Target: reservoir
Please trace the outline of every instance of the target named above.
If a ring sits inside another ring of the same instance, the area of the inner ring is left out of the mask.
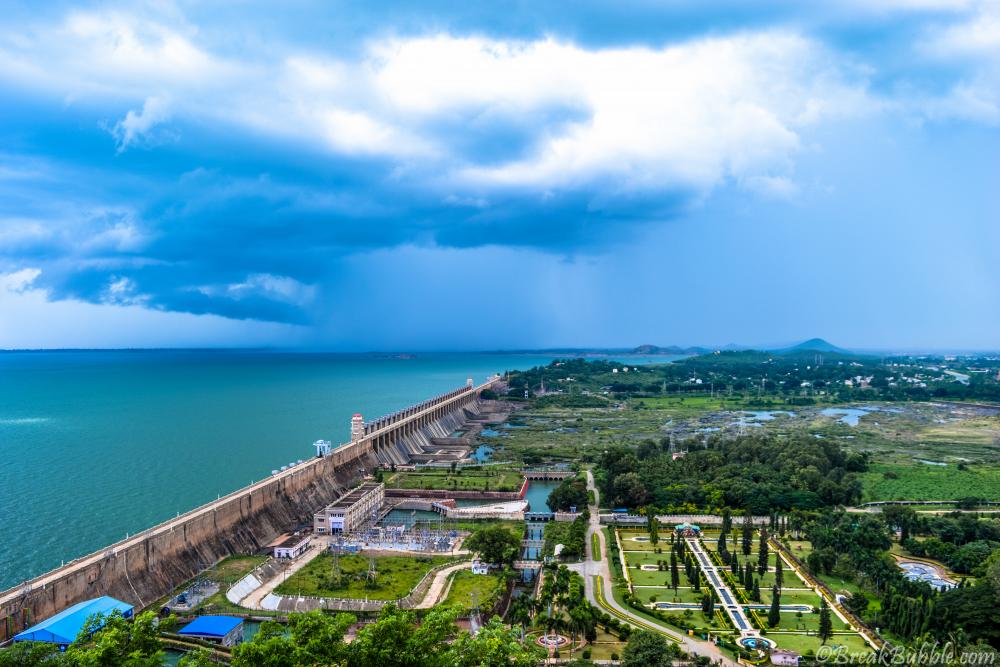
[[[0,353],[0,506],[5,521],[0,522],[0,590],[125,537],[269,475],[272,469],[315,455],[312,443],[321,438],[340,444],[348,439],[351,414],[358,411],[371,419],[465,384],[467,376],[481,383],[488,374],[549,363],[551,357],[526,354],[437,354],[394,356],[215,350],[211,351],[69,351]]]

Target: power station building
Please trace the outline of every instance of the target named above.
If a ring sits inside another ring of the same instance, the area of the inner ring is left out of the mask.
[[[319,535],[351,532],[359,528],[377,512],[383,504],[385,495],[385,484],[368,482],[356,487],[314,515],[314,533]]]

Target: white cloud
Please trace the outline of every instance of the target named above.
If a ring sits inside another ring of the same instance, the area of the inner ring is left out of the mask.
[[[934,62],[963,67],[967,73],[943,94],[921,96],[915,101],[930,119],[953,118],[995,125],[1000,123],[1000,2],[982,1],[976,4],[975,10],[949,23],[939,24],[927,31],[920,45],[922,55]]]
[[[148,137],[153,128],[169,119],[170,115],[170,105],[164,97],[158,96],[152,96],[145,100],[140,111],[129,110],[124,118],[117,122],[112,129],[112,133],[118,144],[118,151],[120,152],[142,141]]]
[[[245,281],[241,283],[231,284],[226,287],[226,293],[235,298],[241,298],[250,295],[263,296],[295,305],[305,305],[313,301],[316,295],[316,287],[312,285],[306,285],[290,277],[263,273],[249,275]]]
[[[136,304],[103,303],[96,304],[73,300],[50,301],[47,291],[31,287],[41,271],[30,268],[0,275],[0,349],[81,347],[90,348],[231,346],[234,341],[247,346],[294,345],[306,339],[308,332],[304,327],[251,320],[235,320],[213,315],[200,315],[152,310]]]
[[[313,302],[318,294],[316,285],[305,284],[290,277],[265,273],[249,274],[243,282],[217,285],[204,285],[197,287],[196,291],[211,297],[223,297],[238,300],[254,297],[261,297],[297,306],[305,306]]]
[[[7,273],[0,273],[0,292],[15,293],[21,293],[28,289],[41,274],[41,270],[36,268],[26,268]]]
[[[443,35],[374,39],[352,59],[277,47],[239,58],[213,50],[197,29],[174,17],[156,19],[119,12],[73,12],[60,25],[0,33],[0,77],[23,86],[45,89],[74,102],[116,107],[113,131],[119,150],[144,143],[169,119],[221,124],[341,155],[381,156],[397,162],[401,174],[456,198],[489,198],[490,190],[525,189],[538,194],[601,182],[606,195],[686,189],[704,194],[726,181],[755,190],[792,192],[794,164],[806,131],[831,119],[880,111],[993,122],[998,106],[994,76],[985,72],[961,81],[946,96],[904,95],[897,100],[879,98],[869,93],[866,80],[874,71],[794,30],[758,30],[651,47],[589,48],[553,38],[524,41]],[[955,22],[926,44],[927,53],[993,52],[999,39],[995,9],[959,0],[893,0],[890,10],[920,10]],[[474,125],[488,133],[491,127],[485,117],[532,125],[537,139],[530,150],[500,162],[457,147],[443,129]]]
[[[450,114],[457,110],[496,107],[535,110],[554,105],[569,105],[584,111],[584,118],[549,136],[537,154],[498,166],[473,164],[458,173],[467,183],[508,186],[557,187],[616,175],[622,187],[644,190],[673,187],[709,188],[727,177],[742,179],[785,177],[800,143],[799,129],[835,115],[862,113],[875,107],[865,94],[863,81],[850,81],[824,49],[809,40],[789,33],[768,33],[703,40],[655,50],[640,48],[590,50],[550,40],[517,45],[481,39],[457,39],[447,36],[401,42],[375,49],[380,67],[376,79],[383,95],[401,109],[424,114]],[[445,63],[457,64],[444,72]]]

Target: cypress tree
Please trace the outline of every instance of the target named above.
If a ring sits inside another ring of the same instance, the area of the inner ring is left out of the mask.
[[[751,596],[753,601],[757,602],[761,602],[761,595],[760,591],[759,582],[755,579]]]
[[[768,571],[768,562],[769,550],[766,531],[762,529],[759,544],[758,567],[759,573],[762,575]]]
[[[741,573],[738,556],[734,553],[730,564],[732,573],[736,577],[740,576]]]
[[[775,583],[778,588],[783,587],[783,572],[782,559],[780,553],[777,553],[776,556],[775,579]]]
[[[671,585],[675,592],[676,593],[679,586],[679,574],[676,556],[672,551],[670,559],[670,567]]]
[[[752,589],[753,581],[753,569],[750,563],[747,563],[744,573],[744,588],[748,591]]]
[[[655,509],[650,505],[647,509],[647,526],[650,537],[650,541],[653,546],[657,545],[659,541],[658,530],[658,521],[655,515]]]
[[[767,622],[769,627],[777,627],[780,621],[780,590],[776,587],[772,589],[772,599],[770,608],[768,613]]]
[[[748,514],[745,519],[742,528],[742,551],[745,556],[749,556],[752,551],[752,524],[750,515]]]
[[[723,536],[730,531],[732,527],[732,514],[730,509],[727,507],[723,509],[722,516],[722,530]]]
[[[718,541],[718,551],[721,556],[728,551],[727,546],[727,536],[725,532],[721,532]]]
[[[821,604],[818,634],[823,645],[832,635],[832,623],[830,615],[830,611],[825,598],[821,598]]]

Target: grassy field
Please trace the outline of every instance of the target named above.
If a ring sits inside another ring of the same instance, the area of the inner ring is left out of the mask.
[[[885,465],[917,464],[918,459],[943,462],[992,465],[1000,471],[1000,417],[973,415],[952,406],[935,403],[866,403],[859,401],[848,405],[871,410],[854,426],[821,412],[831,403],[818,402],[810,406],[787,406],[774,398],[772,407],[767,408],[738,396],[712,397],[706,396],[670,396],[612,401],[605,407],[576,408],[531,406],[517,412],[511,428],[499,427],[502,437],[489,439],[489,445],[502,446],[506,458],[534,461],[548,459],[572,462],[596,460],[602,451],[616,444],[636,444],[645,440],[661,441],[669,432],[677,438],[703,434],[707,428],[734,435],[745,411],[772,410],[789,412],[755,422],[754,431],[788,435],[801,434],[835,440],[847,448],[870,452],[875,463]],[[869,475],[867,489],[876,490],[876,478]],[[935,467],[921,464],[921,468],[929,470]]]
[[[772,633],[767,636],[777,642],[779,647],[795,651],[801,654],[814,653],[820,649],[821,643],[817,636],[800,633]],[[843,646],[850,652],[867,653],[871,650],[860,636],[854,633],[848,634],[837,634],[826,642],[831,647]]]
[[[523,477],[516,469],[494,468],[460,469],[453,473],[446,469],[438,470],[402,471],[390,475],[386,480],[386,487],[391,488],[414,489],[440,489],[470,491],[519,491],[523,482]]]
[[[230,603],[225,594],[229,587],[266,560],[266,556],[251,555],[247,556],[240,555],[226,558],[204,572],[204,578],[220,583],[220,591],[202,600],[193,611],[197,613],[245,613],[246,609]],[[148,608],[160,610],[174,595],[185,590],[191,585],[192,581],[187,581],[176,588],[170,594],[151,604]],[[262,615],[268,615],[274,612],[263,611]]]
[[[224,586],[233,584],[268,559],[267,556],[255,555],[247,556],[231,556],[221,561],[206,572],[205,578],[218,582]]]
[[[503,589],[503,578],[497,574],[480,575],[473,574],[471,570],[461,570],[452,575],[452,582],[447,596],[442,605],[447,606],[456,606],[465,611],[476,605],[482,610],[490,609],[498,600]]]
[[[965,470],[961,470],[955,465],[937,466],[918,463],[898,464],[872,464],[869,471],[862,474],[864,501],[883,500],[948,500],[973,496],[995,501],[1000,499],[1000,467],[986,464],[969,465]]]
[[[419,558],[411,556],[400,556],[378,557],[374,559],[378,574],[376,587],[366,586],[365,576],[369,567],[369,558],[359,555],[340,556],[339,562],[343,577],[343,584],[334,588],[332,580],[333,557],[328,553],[323,553],[274,589],[280,594],[360,599],[390,600],[405,597],[428,571],[434,567],[448,562],[454,559],[441,556]]]

